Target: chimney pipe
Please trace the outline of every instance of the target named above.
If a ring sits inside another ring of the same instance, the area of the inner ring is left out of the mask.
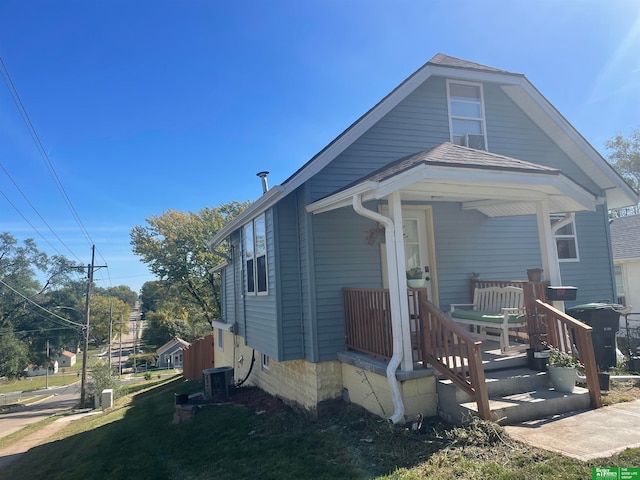
[[[256,175],[261,178],[263,194],[268,192],[268,188],[267,177],[269,173],[268,171],[262,171],[256,174]]]

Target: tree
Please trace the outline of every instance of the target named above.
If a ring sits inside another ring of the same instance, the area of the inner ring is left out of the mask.
[[[117,298],[128,305],[133,309],[135,306],[138,299],[138,294],[129,287],[124,285],[119,285],[121,286],[117,286],[106,288],[95,287],[93,290],[94,293],[107,297],[113,297]]]
[[[5,376],[11,378],[19,376],[28,365],[28,350],[27,345],[18,338],[12,332],[8,332],[0,335],[0,376]]]
[[[608,159],[612,166],[636,191],[640,191],[640,128],[636,128],[632,132],[629,137],[624,137],[620,134],[607,141],[605,145],[608,152]],[[638,205],[613,212],[615,216],[631,215],[640,213],[640,209]]]
[[[219,312],[218,281],[210,271],[215,266],[224,261],[221,257],[212,253],[208,247],[208,243],[215,234],[247,207],[248,203],[235,202],[225,203],[215,208],[205,208],[196,213],[190,212],[186,213],[173,210],[166,211],[159,216],[153,216],[147,219],[148,226],[135,226],[130,234],[133,253],[141,257],[143,262],[147,264],[152,272],[177,290],[186,308],[190,304],[198,307],[202,320],[208,323],[217,317]],[[189,300],[182,296],[183,291],[188,294]]]
[[[117,324],[120,319],[129,319],[130,307],[122,301],[114,297],[108,297],[97,295],[92,295],[90,303],[90,339],[96,346],[108,343],[111,323]],[[120,326],[113,331],[128,333],[128,325],[125,323],[120,331]],[[84,305],[81,304],[77,306],[82,309]]]

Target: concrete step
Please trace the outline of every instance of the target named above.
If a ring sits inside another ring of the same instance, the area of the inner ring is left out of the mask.
[[[569,394],[556,392],[551,386],[546,372],[540,372],[524,368],[514,368],[510,369],[485,372],[486,381],[491,411],[493,420],[502,424],[511,424],[523,421],[544,418],[551,415],[590,408],[590,398],[587,389],[576,387],[573,393]],[[438,402],[438,409],[441,417],[453,423],[466,423],[477,415],[477,404],[472,398],[447,379],[439,379],[437,384]]]
[[[587,389],[580,387],[575,387],[574,392],[570,394],[557,392],[552,389],[544,389],[510,395],[499,398],[490,398],[490,407],[492,414],[492,420],[503,425],[508,425],[530,420],[545,418],[554,415],[574,411],[590,409],[590,397]],[[460,405],[460,420],[464,422],[474,416],[478,417],[477,406],[476,402],[468,402]]]
[[[510,368],[512,369],[488,371],[485,372],[485,378],[489,397],[498,397],[518,393],[541,389],[550,387],[548,376],[545,372],[540,372],[524,368]],[[462,403],[472,401],[471,397],[463,391],[455,386],[451,381],[445,378],[441,378],[438,382],[438,390],[439,402],[450,403]]]

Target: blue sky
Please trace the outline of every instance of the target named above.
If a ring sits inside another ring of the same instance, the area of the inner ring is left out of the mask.
[[[254,200],[262,193],[257,171],[270,170],[269,185],[278,185],[404,79],[438,52],[524,74],[597,150],[605,154],[604,142],[618,133],[627,134],[640,126],[640,3],[635,0],[575,1],[326,0],[322,1],[165,1],[0,0],[0,53],[49,160],[89,236],[83,234],[20,115],[4,82],[0,84],[0,162],[9,174],[0,173],[0,229],[21,238],[33,237],[41,249],[89,263],[91,243],[97,244],[97,263],[110,265],[95,275],[99,285],[129,285],[135,290],[153,277],[131,252],[128,233],[136,225],[146,225],[145,219],[169,209],[191,211],[233,200]]]

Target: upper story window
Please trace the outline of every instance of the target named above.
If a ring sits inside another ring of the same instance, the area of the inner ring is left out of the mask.
[[[575,220],[573,220],[559,229],[555,233],[555,237],[558,257],[559,261],[579,261],[576,231],[575,224]],[[551,225],[564,219],[565,215],[551,215]]]
[[[626,295],[624,283],[623,270],[623,265],[614,265],[616,289],[617,303],[624,305],[626,305]]]
[[[486,137],[483,102],[483,96],[482,85],[476,84],[447,81],[448,93],[450,122],[451,142],[455,144],[483,150],[486,150]]]
[[[266,233],[265,216],[261,215],[245,226],[245,256],[246,278],[246,292],[256,294],[266,294],[268,290],[267,280]]]

